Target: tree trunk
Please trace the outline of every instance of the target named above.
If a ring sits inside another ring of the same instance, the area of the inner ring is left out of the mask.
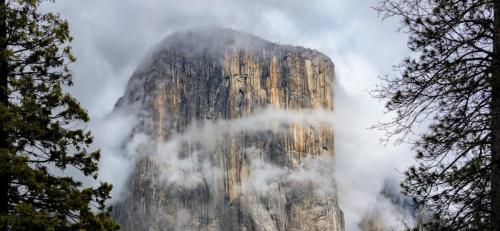
[[[492,87],[491,100],[492,126],[491,130],[492,138],[492,153],[491,151],[492,159],[491,184],[492,214],[492,230],[496,231],[500,230],[500,53],[500,0],[494,0],[494,33],[493,46],[492,75],[492,81],[491,79]]]
[[[8,133],[3,125],[7,122],[4,115],[2,115],[0,129],[0,215],[6,215],[9,211],[9,195],[10,174],[8,169],[10,168],[9,154]],[[6,54],[7,46],[7,30],[5,8],[5,0],[0,0],[0,105],[5,110],[8,105],[8,93],[7,89],[8,85],[8,66]],[[7,230],[6,224],[0,224],[0,230]]]

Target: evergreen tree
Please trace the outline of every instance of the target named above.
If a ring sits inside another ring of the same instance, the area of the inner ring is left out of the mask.
[[[67,23],[54,13],[40,13],[38,8],[43,0],[0,0],[0,191],[0,230],[115,230],[119,227],[110,217],[110,210],[105,204],[112,186],[103,182],[98,188],[83,188],[81,183],[70,177],[59,176],[53,173],[70,168],[78,169],[86,176],[97,178],[99,151],[86,151],[93,140],[90,133],[78,127],[89,119],[85,111],[73,97],[64,91],[63,87],[72,85],[68,64],[74,60],[69,43],[71,39]]]
[[[395,77],[384,77],[385,83],[377,89],[375,95],[383,99],[389,99],[385,109],[396,114],[393,120],[379,125],[387,130],[389,135],[401,135],[409,141],[409,134],[415,134],[415,126],[425,121],[430,123],[429,129],[412,142],[415,148],[418,165],[406,170],[406,179],[402,184],[404,192],[415,199],[417,203],[436,215],[429,226],[439,230],[500,230],[500,56],[500,0],[384,0],[375,8],[385,17],[397,16],[401,19],[401,30],[409,35],[408,47],[415,55],[403,60],[397,67],[402,75]]]

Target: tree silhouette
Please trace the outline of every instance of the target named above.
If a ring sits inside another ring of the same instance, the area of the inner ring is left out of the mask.
[[[406,171],[406,179],[402,184],[404,192],[415,199],[417,203],[435,214],[435,218],[427,225],[433,229],[446,230],[500,230],[500,171],[499,167],[500,149],[500,64],[499,60],[500,2],[496,0],[383,0],[375,9],[385,17],[397,17],[401,19],[401,30],[409,35],[408,47],[414,55],[404,59],[397,67],[400,73],[398,77],[384,77],[384,84],[378,87],[375,92],[376,97],[387,100],[386,109],[396,115],[393,120],[377,125],[388,131],[389,137],[396,135],[409,141],[410,134],[417,134],[417,140],[412,142],[419,163]],[[424,133],[417,133],[414,129],[425,121],[431,124]]]
[[[72,39],[69,33],[68,23],[52,13],[40,13],[38,9],[41,0],[0,0],[0,196],[0,230],[118,230],[118,225],[111,220],[109,210],[104,204],[108,197],[112,186],[103,182],[98,188],[83,188],[81,183],[70,177],[57,176],[54,172],[72,168],[81,171],[84,175],[96,177],[98,167],[99,151],[90,152],[86,150],[92,141],[92,135],[78,126],[89,120],[86,112],[74,98],[63,90],[64,86],[72,85],[71,74],[68,69],[68,63],[74,60],[69,43]]]

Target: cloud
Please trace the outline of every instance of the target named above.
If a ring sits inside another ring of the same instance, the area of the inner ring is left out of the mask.
[[[149,137],[141,133],[133,134],[132,130],[136,125],[137,118],[135,114],[131,113],[127,113],[120,111],[116,111],[103,118],[98,118],[90,122],[90,129],[93,133],[94,137],[94,142],[91,148],[96,149],[101,149],[101,159],[99,163],[99,173],[97,181],[85,182],[89,185],[97,185],[98,182],[109,182],[113,184],[113,189],[111,193],[112,199],[108,202],[112,204],[123,198],[126,193],[127,182],[131,173],[132,173],[139,156],[137,154],[139,150],[149,143]]]
[[[331,57],[336,66],[337,75],[335,89],[335,174],[338,185],[340,206],[344,210],[347,230],[357,230],[362,215],[378,202],[377,198],[386,178],[399,178],[400,174],[412,161],[409,148],[405,146],[383,146],[379,144],[380,132],[366,129],[377,121],[384,119],[382,104],[371,98],[367,93],[378,81],[376,76],[391,73],[392,67],[405,54],[405,35],[394,33],[398,22],[388,21],[382,23],[371,8],[377,1],[355,0],[351,1],[335,0],[288,1],[266,0],[186,0],[182,1],[166,0],[110,0],[106,1],[92,0],[61,0],[53,4],[45,4],[43,9],[60,12],[61,16],[69,21],[72,34],[75,38],[72,45],[78,60],[72,67],[76,84],[70,90],[89,111],[94,125],[89,125],[96,137],[95,147],[102,147],[101,179],[112,182],[115,186],[113,193],[121,191],[124,183],[115,169],[130,169],[134,160],[134,144],[146,138],[140,136],[128,138],[127,131],[134,120],[126,116],[107,117],[116,101],[123,93],[128,79],[144,55],[156,44],[173,31],[194,27],[217,26],[228,27],[257,35],[273,42],[298,45],[316,49]],[[129,140],[128,153],[120,154],[116,151],[123,145],[123,140]]]
[[[89,1],[68,0],[44,5],[43,9],[60,12],[62,17],[69,21],[72,34],[75,38],[72,44],[78,60],[72,67],[75,74],[75,87],[70,90],[77,96],[88,109],[92,116],[103,116],[111,111],[113,105],[122,93],[129,77],[142,57],[146,54],[148,50],[173,31],[197,27],[215,26],[228,27],[254,34],[274,42],[307,46],[321,51],[329,55],[336,63],[347,54],[358,54],[387,72],[403,53],[404,37],[393,33],[396,25],[392,22],[382,24],[375,11],[370,8],[375,2],[360,0],[346,2],[339,0],[314,0],[305,2],[297,0],[283,2],[274,0],[245,1],[212,1],[204,0],[168,1],[150,0],[143,1],[129,0]]]
[[[340,86],[341,82],[337,84],[335,97],[336,107],[335,116],[337,122],[335,128],[335,176],[338,186],[340,207],[345,211],[346,230],[359,230],[358,224],[362,221],[365,215],[369,214],[373,207],[383,206],[386,202],[379,197],[387,179],[398,181],[402,180],[402,173],[413,161],[409,146],[403,145],[395,146],[382,144],[380,140],[384,135],[380,130],[368,129],[378,121],[383,120],[389,115],[382,114],[383,104],[370,97],[367,91],[360,91],[352,95],[345,89],[356,88],[356,81],[352,81],[347,88]],[[358,72],[359,84],[364,85],[362,80],[367,73]],[[345,72],[340,71],[337,75],[356,73],[358,70],[345,70]],[[394,219],[391,223],[400,222]]]
[[[326,126],[333,127],[333,113],[323,110],[305,110],[301,111],[289,110],[280,110],[270,107],[255,114],[231,120],[220,120],[213,122],[209,120],[196,123],[187,128],[185,132],[173,135],[166,142],[160,143],[154,153],[155,163],[159,163],[161,171],[161,176],[167,185],[173,185],[191,189],[196,187],[203,183],[208,183],[212,188],[217,188],[216,180],[222,176],[223,171],[217,164],[210,161],[210,156],[220,151],[220,145],[226,143],[231,139],[249,135],[258,136],[263,132],[271,132],[275,134],[286,133],[292,124],[299,124],[313,127]],[[327,153],[322,156],[304,158],[298,166],[278,166],[263,159],[263,150],[252,146],[243,146],[244,149],[240,155],[244,154],[250,163],[250,175],[241,188],[264,194],[278,182],[309,182],[314,183],[316,189],[321,195],[334,193],[333,174],[333,156]]]

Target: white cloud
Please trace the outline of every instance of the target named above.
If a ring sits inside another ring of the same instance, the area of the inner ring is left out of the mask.
[[[90,123],[90,128],[94,136],[94,142],[92,148],[101,149],[101,159],[99,163],[99,173],[97,181],[93,182],[88,182],[88,184],[97,184],[97,182],[109,182],[113,184],[113,189],[111,194],[112,198],[110,203],[114,203],[121,198],[126,191],[126,184],[129,176],[132,172],[137,159],[137,151],[143,145],[147,144],[148,137],[142,133],[132,135],[132,130],[136,124],[136,116],[132,113],[127,114],[120,112],[116,112],[103,118],[97,118]]]
[[[73,66],[76,86],[69,90],[87,107],[97,126],[90,125],[96,136],[96,147],[102,147],[103,152],[101,172],[102,178],[112,182],[119,191],[123,184],[115,175],[119,166],[129,167],[131,156],[115,155],[120,139],[124,139],[125,130],[118,127],[131,125],[125,119],[111,120],[111,124],[99,123],[113,108],[114,103],[123,93],[127,80],[141,59],[156,43],[175,30],[212,25],[228,27],[254,34],[274,42],[304,46],[317,49],[331,57],[336,66],[337,76],[335,90],[335,120],[336,174],[339,190],[340,203],[345,212],[347,230],[356,230],[361,214],[377,201],[377,196],[382,187],[384,178],[400,176],[397,170],[403,170],[411,161],[408,146],[384,147],[379,144],[380,132],[366,129],[384,117],[382,104],[369,97],[367,93],[377,82],[377,75],[391,74],[392,68],[405,53],[405,36],[394,32],[397,26],[396,22],[390,21],[382,23],[371,8],[377,1],[355,0],[351,1],[335,0],[288,1],[268,0],[244,0],[240,1],[220,0],[186,0],[182,1],[168,0],[104,0],[60,0],[53,4],[47,5],[45,9],[57,11],[69,21],[74,39],[73,46],[78,60]]]

